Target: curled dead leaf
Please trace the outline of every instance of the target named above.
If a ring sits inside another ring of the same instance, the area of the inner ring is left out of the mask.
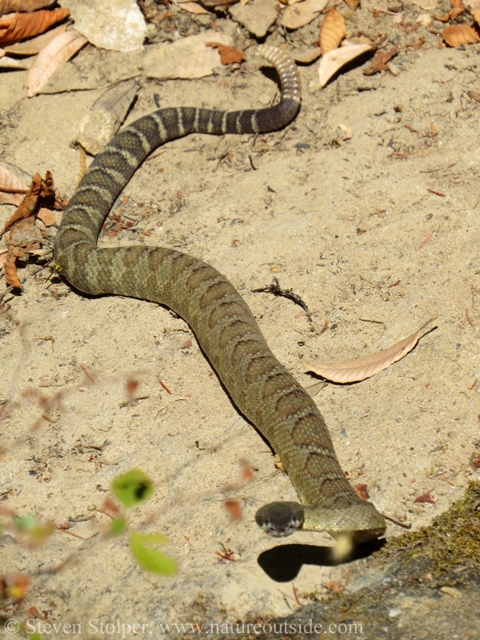
[[[217,49],[220,55],[221,64],[225,66],[234,63],[240,64],[244,61],[245,57],[242,51],[233,47],[221,43],[211,42],[206,42],[205,45],[212,48]]]
[[[32,223],[33,217],[26,220],[19,220],[13,227],[8,240],[8,253],[4,264],[5,268],[5,278],[8,285],[21,289],[21,284],[18,277],[16,269],[16,263],[17,259],[24,258],[27,254],[40,249],[40,243],[42,238],[40,230]]]
[[[332,78],[339,69],[346,64],[356,58],[371,50],[373,46],[365,44],[353,45],[349,43],[347,44],[344,43],[344,46],[333,50],[324,55],[319,64],[319,82],[322,87],[326,85],[328,81]]]
[[[41,220],[45,225],[47,227],[54,225],[56,220],[55,215],[53,211],[44,207],[39,209],[37,215],[37,219]]]
[[[46,10],[42,10],[31,13],[17,13],[7,16],[0,20],[0,45],[12,44],[26,38],[36,36],[45,32],[51,26],[56,23],[61,21],[70,15],[70,10],[65,8],[61,8],[50,11]]]
[[[52,0],[0,0],[0,16],[3,15],[14,12],[22,12],[26,13],[35,11],[42,8],[46,7],[51,4],[52,4]]]
[[[38,55],[28,72],[26,83],[28,91],[28,97],[32,97],[38,93],[57,69],[67,61],[80,49],[88,42],[86,38],[77,32],[73,30],[61,34],[47,45]]]
[[[319,15],[320,12],[324,9],[328,2],[328,0],[305,0],[304,2],[294,3],[287,7],[284,12],[281,20],[281,24],[288,29],[294,30],[306,25]]]
[[[370,497],[368,491],[368,485],[366,484],[358,484],[353,487],[357,495],[363,500],[368,500]]]
[[[428,503],[436,505],[436,501],[435,501],[434,497],[430,491],[428,491],[420,496],[419,496],[413,501],[416,503]]]
[[[18,207],[6,223],[0,235],[2,235],[7,231],[18,221],[26,218],[34,214],[36,206],[42,190],[42,185],[43,181],[40,175],[37,172],[33,178],[30,186]]]
[[[6,46],[4,50],[8,53],[13,53],[17,55],[23,55],[28,56],[35,55],[48,45],[52,40],[62,33],[64,33],[67,27],[67,22],[49,30],[50,31],[24,42],[20,42],[13,45]]]
[[[360,0],[345,0],[345,2],[351,11],[355,11],[358,7],[360,3]]]
[[[7,255],[6,259],[4,263],[5,271],[5,278],[7,285],[15,288],[22,289],[21,283],[18,277],[16,267],[16,257],[13,251],[9,251]]]
[[[453,25],[446,28],[443,33],[443,38],[446,44],[455,48],[464,44],[474,44],[480,42],[480,37],[479,32],[475,26],[463,25]]]
[[[385,71],[390,71],[388,64],[392,57],[398,54],[399,49],[398,44],[388,52],[384,52],[378,49],[370,65],[363,70],[363,75],[373,75],[380,72]]]
[[[337,48],[346,35],[346,30],[344,18],[334,6],[326,15],[322,23],[320,31],[320,47],[323,55]]]
[[[352,361],[345,361],[323,365],[317,365],[313,363],[306,365],[306,369],[312,371],[317,374],[328,380],[339,383],[349,383],[363,380],[372,376],[385,369],[395,362],[401,359],[414,348],[421,336],[421,332],[432,322],[438,317],[436,316],[429,320],[417,331],[411,335],[388,348],[377,353]]]
[[[458,7],[456,7],[450,10],[448,14],[442,16],[434,15],[434,19],[443,22],[447,22],[455,20],[458,15],[459,15],[465,11],[465,8],[462,6]]]
[[[27,183],[31,181],[29,176],[13,165],[6,163],[0,163],[0,204],[13,204],[17,206],[19,205],[28,188]]]

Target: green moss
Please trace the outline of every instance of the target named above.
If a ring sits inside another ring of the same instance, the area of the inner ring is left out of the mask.
[[[472,481],[468,486],[464,497],[453,504],[450,509],[433,520],[431,525],[416,532],[406,533],[399,537],[390,540],[379,555],[384,559],[400,561],[402,565],[408,565],[410,576],[418,578],[422,574],[430,572],[433,578],[433,586],[440,583],[444,585],[461,582],[473,571],[477,572],[480,567],[480,482]]]

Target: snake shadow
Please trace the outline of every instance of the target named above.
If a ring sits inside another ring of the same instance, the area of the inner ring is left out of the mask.
[[[294,544],[287,544],[275,547],[260,554],[257,560],[258,564],[271,579],[277,582],[289,582],[296,578],[303,565],[326,566],[335,566],[366,558],[383,547],[386,541],[381,539],[362,544],[356,545],[349,555],[339,560],[334,557],[331,547],[321,547],[312,545]]]

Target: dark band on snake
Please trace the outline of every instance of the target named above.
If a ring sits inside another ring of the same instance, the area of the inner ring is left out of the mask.
[[[385,533],[385,521],[372,504],[360,499],[347,481],[336,457],[331,439],[322,416],[312,399],[271,352],[248,306],[230,282],[211,266],[193,257],[168,248],[138,246],[114,248],[97,248],[97,238],[103,222],[121,191],[144,160],[161,144],[191,133],[227,134],[264,133],[283,128],[295,117],[300,105],[300,77],[295,64],[284,51],[263,45],[259,53],[277,68],[282,87],[280,103],[270,108],[229,112],[186,107],[161,109],[134,122],[119,132],[91,164],[68,204],[55,243],[55,259],[67,281],[82,292],[95,295],[114,294],[163,303],[180,315],[190,326],[203,350],[238,408],[262,433],[279,455],[302,503],[273,503],[260,508],[256,521],[271,535],[288,535],[298,529],[326,531],[335,536],[344,533],[359,541],[373,539]]]

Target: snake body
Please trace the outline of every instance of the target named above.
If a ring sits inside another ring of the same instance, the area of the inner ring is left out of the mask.
[[[169,248],[137,246],[98,249],[97,242],[99,231],[115,200],[137,169],[152,151],[165,142],[195,132],[215,134],[269,132],[283,127],[295,117],[300,105],[300,78],[295,64],[286,53],[264,44],[260,49],[262,56],[274,65],[279,75],[282,89],[280,104],[265,109],[228,112],[185,107],[161,109],[137,120],[119,132],[92,163],[68,203],[55,242],[54,257],[67,281],[82,292],[95,295],[114,294],[153,301],[166,305],[186,320],[238,409],[260,430],[278,454],[299,496],[301,503],[270,503],[257,512],[256,521],[271,535],[288,535],[297,529],[326,531],[335,536],[344,533],[359,541],[376,538],[384,533],[385,521],[372,504],[360,499],[347,481],[336,457],[331,439],[322,416],[310,396],[277,360],[269,348],[248,306],[230,282],[211,266],[193,257]]]

